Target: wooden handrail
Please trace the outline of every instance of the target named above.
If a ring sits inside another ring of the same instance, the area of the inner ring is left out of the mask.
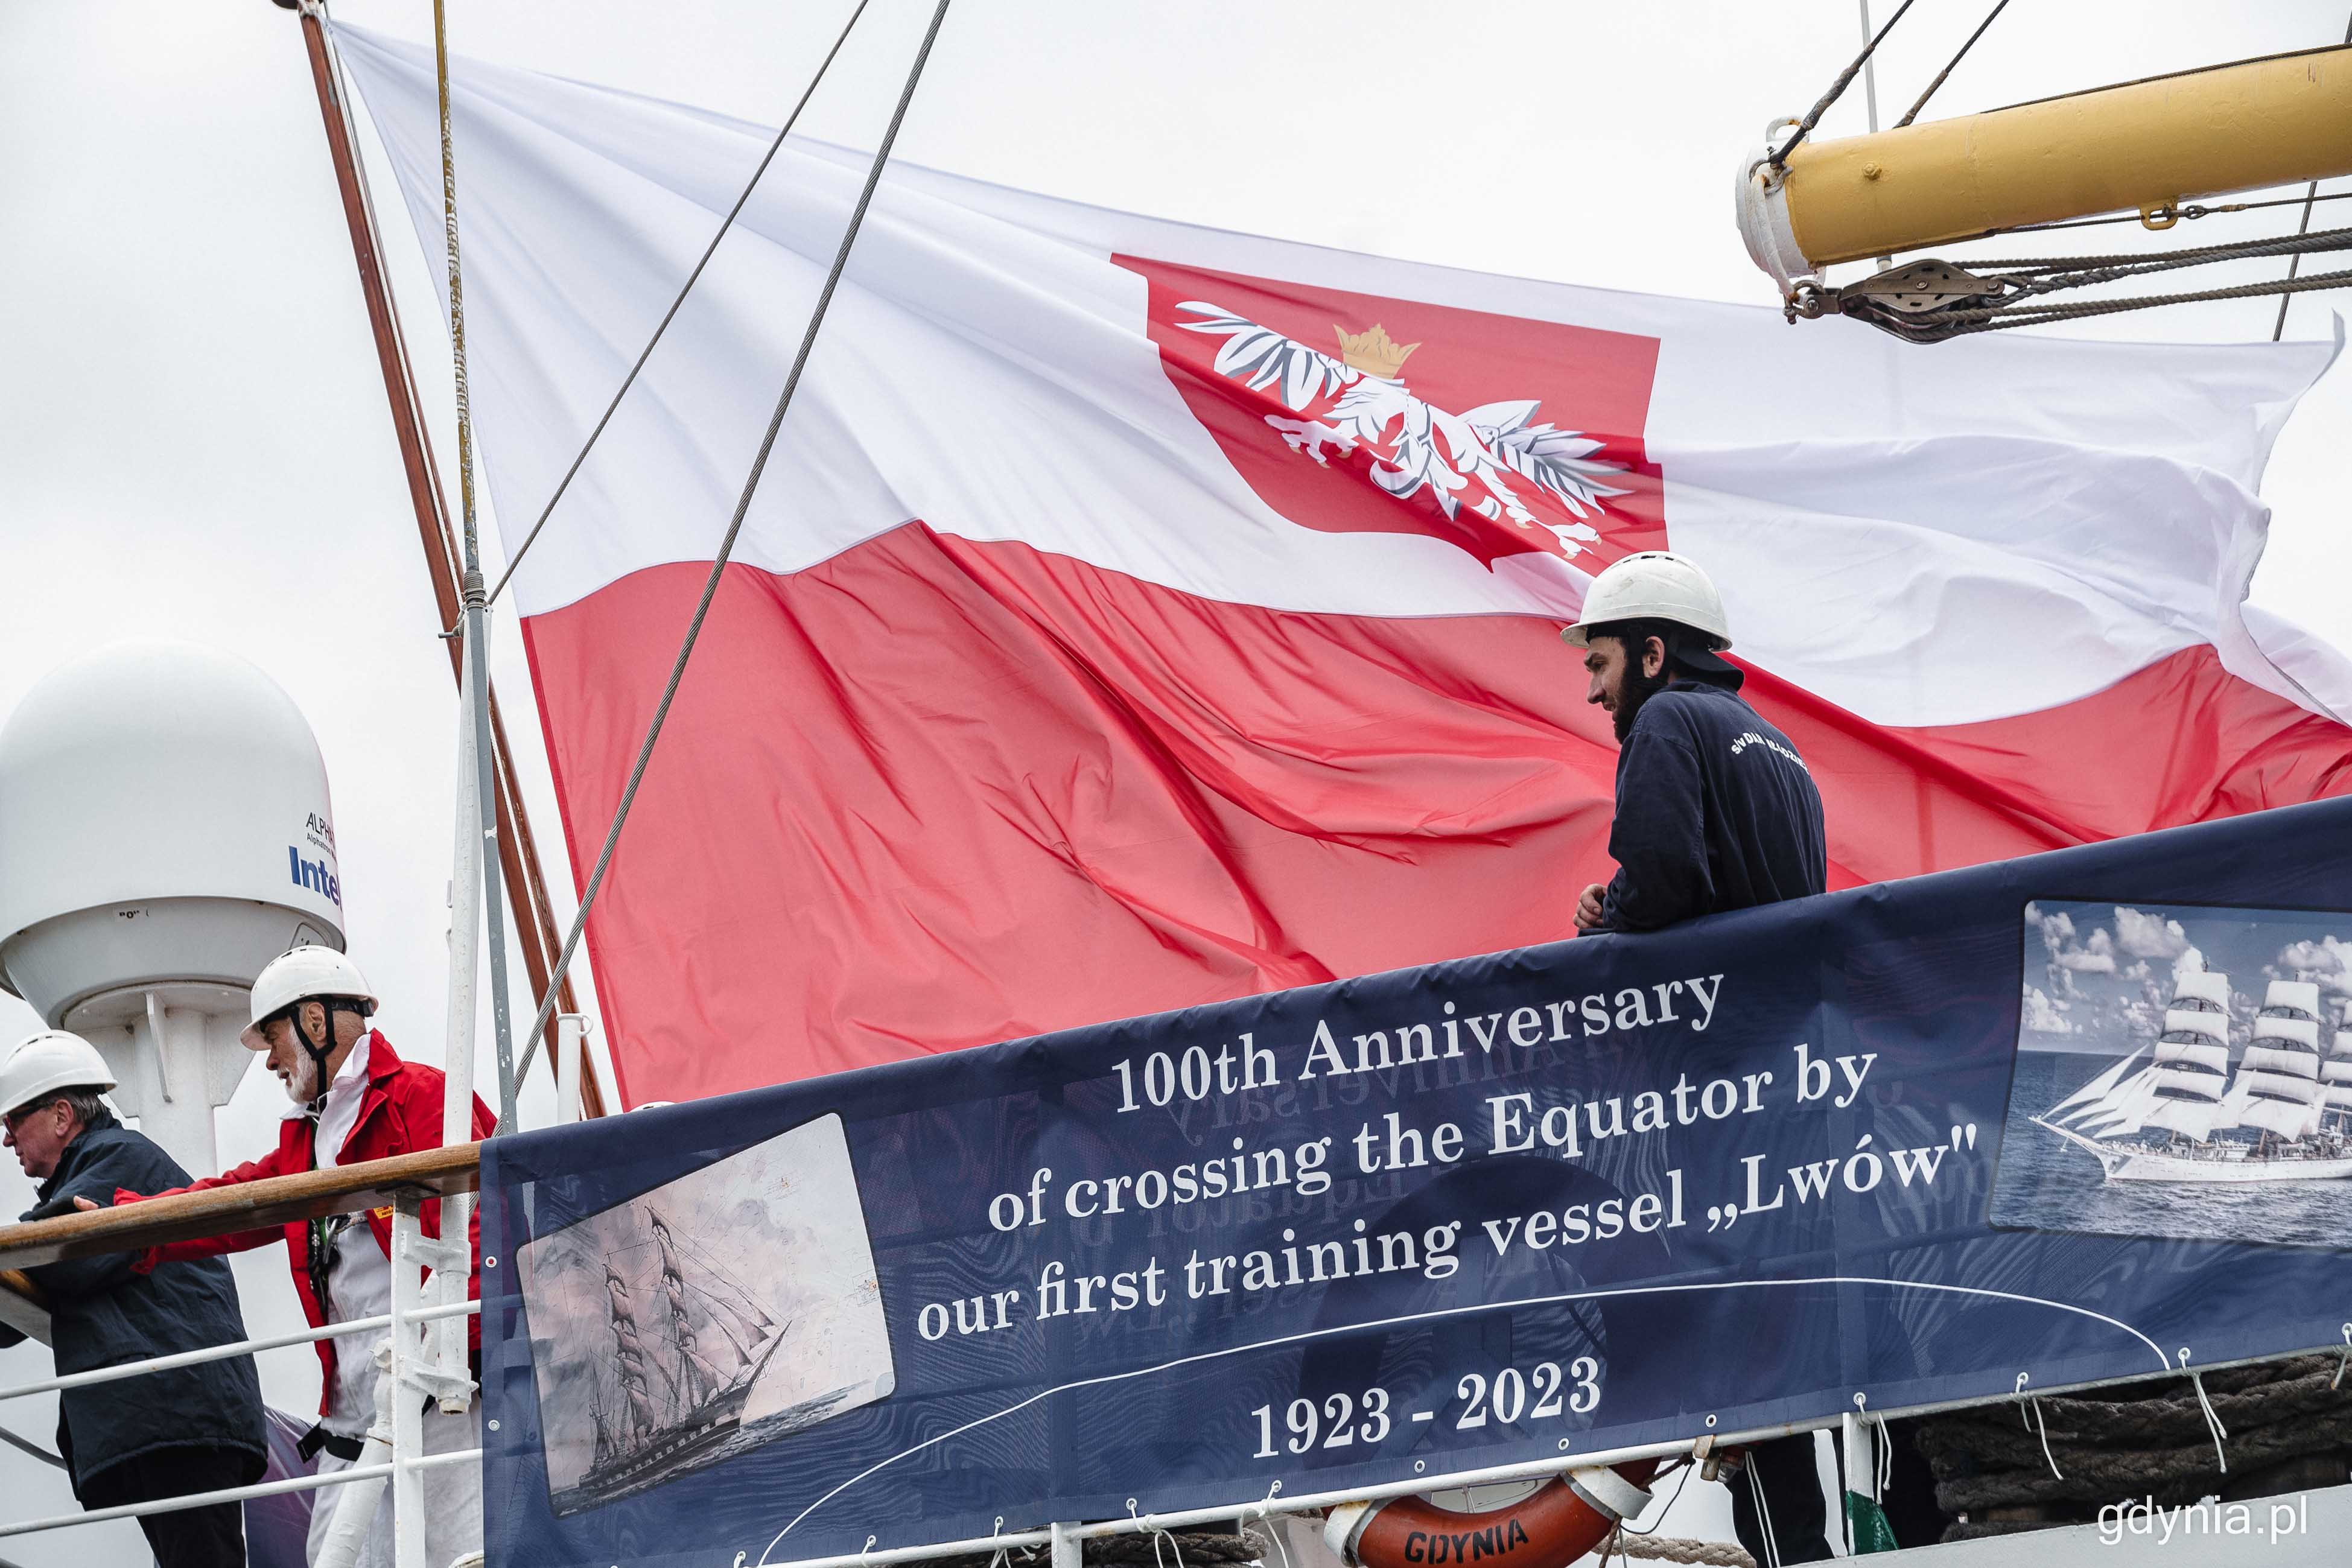
[[[0,1270],[16,1270],[78,1257],[144,1249],[174,1241],[274,1227],[387,1206],[404,1193],[439,1197],[478,1190],[481,1145],[473,1143],[199,1191],[0,1228]]]

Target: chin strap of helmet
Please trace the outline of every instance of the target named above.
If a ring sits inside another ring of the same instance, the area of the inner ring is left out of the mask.
[[[328,1063],[334,1051],[334,1016],[338,1011],[354,1014],[364,1023],[370,1010],[363,1004],[345,998],[320,997],[304,998],[289,1007],[286,1014],[296,1039],[314,1065],[316,1092],[307,1105],[313,1116],[321,1112],[331,1082]],[[314,1040],[303,1027],[302,1008],[312,1000],[322,1006],[320,1037]]]

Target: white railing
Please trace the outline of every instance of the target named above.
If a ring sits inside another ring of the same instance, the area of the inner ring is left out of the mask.
[[[278,1335],[247,1340],[184,1353],[177,1353],[0,1389],[0,1402],[106,1383],[152,1373],[390,1328],[395,1319],[388,1313]],[[428,1308],[410,1315],[414,1322],[478,1313],[478,1302],[469,1301],[454,1307]]]
[[[236,1502],[362,1481],[379,1481],[394,1473],[396,1465],[389,1463],[352,1468],[330,1474],[297,1476],[282,1480],[73,1513],[0,1525],[0,1537],[33,1533],[79,1525],[146,1516],[226,1502]],[[415,1458],[407,1467],[415,1471],[479,1459],[479,1448]]]
[[[438,1332],[436,1325],[479,1314],[479,1302],[466,1298],[472,1252],[462,1231],[446,1242],[423,1235],[422,1207],[430,1195],[413,1189],[394,1194],[391,1257],[394,1302],[387,1313],[60,1375],[0,1389],[0,1403],[337,1338],[389,1330],[388,1344],[379,1348],[376,1410],[359,1462],[341,1470],[0,1524],[0,1539],[325,1488],[348,1488],[335,1499],[336,1520],[316,1568],[350,1568],[367,1535],[383,1485],[392,1484],[394,1568],[449,1568],[426,1560],[423,1479],[427,1469],[481,1461],[481,1448],[428,1455],[423,1452],[423,1410],[428,1398],[453,1415],[470,1408],[477,1389],[466,1367],[466,1335]],[[149,1240],[125,1236],[121,1249],[150,1245]],[[454,1288],[456,1301],[436,1299]]]

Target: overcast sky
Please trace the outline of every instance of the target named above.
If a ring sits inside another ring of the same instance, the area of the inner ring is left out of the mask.
[[[75,651],[129,634],[187,636],[235,649],[267,668],[311,717],[331,777],[353,952],[388,999],[381,1024],[406,1054],[440,1055],[454,704],[296,21],[266,0],[0,0],[0,712]],[[1551,0],[1429,5],[967,0],[950,15],[898,155],[960,173],[1197,224],[1564,282],[1770,305],[1772,288],[1747,262],[1730,219],[1732,165],[1772,116],[1802,112],[1856,47],[1853,0],[1569,5]],[[698,0],[656,7],[612,0],[449,0],[454,49],[776,123],[852,6],[852,0]],[[2017,0],[1939,94],[1931,119],[2100,83],[2341,39],[2347,0],[2280,0],[2229,8],[2192,0]],[[2352,374],[2338,364],[2286,429],[2264,487],[2278,514],[2255,599],[2352,649],[2342,497],[2352,476]],[[929,7],[923,0],[877,0],[803,124],[813,134],[859,146],[876,140]],[[374,167],[404,313],[455,497],[448,367],[428,267]],[[1921,0],[1883,52],[1881,115],[1891,121],[1981,16],[1990,0]],[[2084,334],[2205,341],[2268,339],[2276,303],[2252,301],[2104,319]],[[556,883],[566,882],[517,637],[501,623],[498,666]],[[121,1524],[9,1544],[24,1564],[143,1561]],[[224,1155],[255,1153],[275,1135],[276,1084],[256,1074],[221,1121]],[[239,1264],[255,1331],[288,1325],[292,1296],[275,1249]],[[430,38],[430,0],[346,0],[340,17],[408,38]],[[2206,220],[2158,245],[2292,231],[2288,210]],[[265,1358],[272,1399],[299,1411],[316,1395],[307,1356]],[[2326,337],[2340,295],[2298,301],[2288,335]],[[2147,243],[2123,225],[2058,237],[2103,252]],[[43,1375],[45,1352],[0,1354],[0,1380]],[[11,1489],[12,1506],[69,1507],[60,1485]],[[0,1414],[13,1429],[47,1434],[45,1401]],[[1859,82],[1822,133],[1863,128]],[[28,1012],[0,997],[0,1037],[35,1027]],[[26,1183],[0,1172],[0,1211],[23,1207]],[[2215,282],[2268,275],[2267,265],[2210,270]],[[2313,226],[2352,221],[2352,205],[2320,206]]]
[[[2144,909],[2092,903],[2043,901],[2025,906],[2026,960],[2021,1044],[2027,1049],[2122,1055],[2156,1040],[2182,973],[2215,971],[2231,978],[2228,1027],[2231,1050],[2242,1056],[2272,981],[2310,982],[2319,987],[2322,1050],[2326,1051],[2352,997],[2352,944],[2342,935],[2347,921],[2342,915],[2192,907]]]

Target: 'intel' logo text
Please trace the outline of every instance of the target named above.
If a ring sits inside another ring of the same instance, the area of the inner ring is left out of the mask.
[[[341,904],[339,878],[330,871],[324,858],[315,861],[303,860],[297,847],[289,845],[289,879],[297,885],[320,894],[340,907]]]

